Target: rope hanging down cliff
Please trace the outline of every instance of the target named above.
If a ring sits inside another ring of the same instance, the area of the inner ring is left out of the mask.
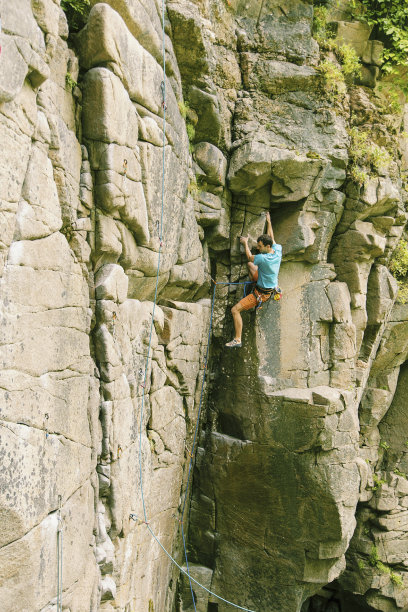
[[[159,246],[155,288],[149,338],[142,389],[139,438],[139,465],[140,487],[143,510],[143,522],[154,539],[176,567],[184,574],[188,576],[195,612],[196,608],[192,582],[214,597],[227,604],[246,612],[255,612],[250,609],[228,601],[205,587],[190,575],[188,561],[183,524],[183,520],[192,466],[194,448],[196,440],[202,404],[212,326],[212,322],[215,297],[216,283],[214,283],[210,323],[200,400],[192,451],[190,455],[188,478],[181,516],[181,527],[187,570],[186,572],[165,548],[152,530],[148,522],[143,487],[142,462],[142,439],[144,404],[145,392],[150,354],[154,321],[155,311],[157,300],[160,266],[161,253],[163,246],[163,227],[165,183],[165,140],[166,118],[166,74],[165,41],[165,0],[162,0],[162,23],[163,57],[163,81],[161,85],[163,114],[162,171],[162,181],[161,214],[159,228]],[[134,520],[138,518],[132,513],[129,517]]]

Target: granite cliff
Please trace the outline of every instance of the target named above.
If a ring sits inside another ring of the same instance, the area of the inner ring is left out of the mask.
[[[0,599],[2,612],[224,612],[235,609],[224,600],[257,612],[394,612],[408,610],[408,420],[405,407],[408,382],[408,308],[390,271],[405,234],[408,107],[392,77],[380,81],[382,45],[368,24],[352,15],[348,2],[326,2],[323,23],[316,23],[317,6],[301,0],[166,0],[69,1],[51,0],[1,0],[0,67],[0,401]],[[276,237],[285,252],[280,275],[284,298],[246,316],[243,349],[227,351],[222,347],[232,333],[230,307],[242,296],[242,284],[247,272],[238,237],[247,234],[253,242],[264,229],[266,210],[270,212]],[[58,566],[62,558],[62,600],[58,594]],[[187,537],[188,568],[184,551],[180,519]],[[202,410],[197,441],[194,433],[200,406]],[[73,6],[84,8],[73,21]],[[189,583],[188,574],[208,589]],[[210,360],[206,355],[211,321]]]

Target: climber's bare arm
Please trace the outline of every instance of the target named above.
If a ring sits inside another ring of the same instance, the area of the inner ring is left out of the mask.
[[[271,237],[274,244],[275,244],[275,241],[272,226],[271,222],[270,213],[266,211],[267,232],[267,234]]]
[[[247,258],[249,262],[253,262],[254,260],[254,256],[249,249],[248,244],[248,238],[246,237],[240,237],[240,241],[242,245],[243,244],[245,248],[245,253]]]

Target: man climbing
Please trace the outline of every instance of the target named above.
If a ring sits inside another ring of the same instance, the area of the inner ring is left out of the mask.
[[[249,310],[253,308],[262,306],[262,303],[267,301],[275,291],[278,285],[278,275],[282,257],[282,245],[275,243],[269,211],[266,213],[267,229],[267,233],[260,236],[257,240],[258,254],[254,256],[248,248],[248,237],[241,237],[240,242],[245,246],[245,253],[248,260],[248,267],[250,280],[257,283],[252,293],[242,299],[232,307],[232,313],[235,332],[235,338],[224,346],[231,348],[237,348],[242,346],[241,338],[243,325],[241,313],[242,310]]]

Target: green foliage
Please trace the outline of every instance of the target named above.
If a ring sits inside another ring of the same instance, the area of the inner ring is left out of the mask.
[[[325,6],[315,6],[314,9],[313,18],[312,33],[315,35],[320,33],[325,32],[327,24],[328,8]]]
[[[361,169],[358,165],[354,164],[350,167],[349,174],[351,180],[361,186],[363,186],[369,179],[369,173]]]
[[[375,567],[380,560],[379,559],[378,551],[376,546],[374,544],[371,549],[370,554],[368,560],[369,564],[373,567]]]
[[[197,199],[200,193],[200,190],[198,186],[196,177],[194,176],[190,181],[189,185],[188,186],[188,191],[193,198],[193,199]]]
[[[394,585],[399,586],[404,586],[402,577],[401,575],[394,572],[391,572],[390,577]]]
[[[328,9],[325,5],[318,4],[314,9],[313,25],[312,27],[313,35],[322,50],[330,51],[334,51],[341,64],[344,77],[347,82],[351,82],[355,79],[361,77],[361,63],[354,49],[351,45],[345,44],[339,47],[334,41],[335,33],[331,24],[327,22],[328,16]],[[342,80],[338,74],[333,74],[333,67],[323,64],[323,71],[327,73],[330,81],[333,78]],[[330,63],[337,68],[333,62]]]
[[[340,60],[342,64],[343,73],[347,82],[351,82],[358,78],[361,78],[362,74],[361,67],[361,62],[355,50],[352,46],[347,44],[344,44],[337,49],[336,53]]]
[[[366,22],[373,26],[373,37],[382,40],[385,46],[383,56],[384,63],[382,68],[384,73],[390,73],[394,72],[396,66],[408,66],[408,4],[406,0],[362,0],[359,2],[352,0],[353,9],[353,17]]]
[[[345,95],[347,90],[343,73],[342,74],[341,68],[332,61],[328,59],[326,59],[321,62],[317,68],[320,74],[322,82],[322,87],[328,98],[333,102],[340,101]]]
[[[341,65],[341,67],[335,62],[327,58],[322,61],[317,68],[320,74],[322,82],[322,88],[329,99],[333,102],[340,102],[343,98],[347,91],[346,83],[351,83],[357,78],[361,77],[361,63],[354,49],[349,45],[345,44],[339,47],[333,42],[330,47],[335,53]]]
[[[193,148],[193,143],[195,136],[195,128],[193,124],[191,122],[187,121],[186,126],[187,135],[189,140],[189,152],[193,154],[194,146]]]
[[[193,143],[195,136],[195,124],[197,121],[197,117],[194,111],[190,107],[188,102],[180,101],[178,103],[178,107],[181,115],[186,122],[186,128],[187,134],[189,141],[189,150],[191,154],[193,151]]]
[[[391,575],[391,569],[383,563],[381,561],[377,561],[377,562],[375,566],[380,572],[386,574]]]
[[[61,0],[61,7],[66,14],[69,26],[70,32],[77,32],[85,26],[87,19],[90,9],[90,0]]]
[[[408,302],[408,245],[406,241],[402,239],[398,244],[393,253],[388,266],[391,272],[396,279],[399,287],[397,301],[400,303],[404,304]]]
[[[389,169],[392,159],[388,151],[383,147],[378,145],[370,138],[370,134],[366,131],[354,127],[349,130],[350,140],[349,154],[350,162],[349,175],[352,180],[361,185],[362,185],[368,180],[369,176],[374,176],[387,171]]]
[[[378,551],[375,545],[373,545],[368,559],[369,564],[374,567],[382,573],[389,575],[390,579],[393,583],[395,585],[399,586],[403,586],[403,581],[401,575],[393,572],[391,568],[380,561]],[[360,570],[362,568],[359,563]]]
[[[321,159],[321,158],[320,154],[314,151],[309,151],[306,153],[306,157],[310,159]]]
[[[408,271],[408,243],[404,240],[400,240],[400,241],[394,251],[389,265],[389,268],[393,275],[398,279],[402,279],[407,275]]]
[[[389,451],[390,445],[385,441],[381,441],[379,446],[383,449],[387,451],[388,449]]]
[[[381,83],[378,87],[378,91],[379,93],[377,105],[381,113],[386,114],[400,114],[402,110],[403,99],[401,97],[402,89],[395,84],[391,82]]]
[[[382,479],[376,474],[374,472],[373,476],[374,486],[371,487],[372,490],[375,491],[382,487],[382,485],[386,484],[386,481]]]
[[[190,142],[192,142],[194,140],[195,136],[195,129],[192,123],[187,123],[186,126],[187,134]]]
[[[312,33],[316,40],[317,39],[320,45],[320,40],[324,40],[327,36],[326,28],[327,26],[327,22],[328,10],[326,6],[315,6],[314,9],[313,16]]]
[[[406,304],[408,301],[408,283],[406,279],[402,279],[404,280],[397,280],[398,286],[398,290],[397,301],[402,304]]]
[[[65,79],[66,87],[68,90],[72,92],[74,89],[74,88],[78,86],[78,83],[73,79],[71,74],[68,72],[67,71]]]
[[[366,567],[366,566],[365,562],[361,559],[359,559],[357,563],[360,570],[364,570]]]
[[[395,468],[394,471],[395,474],[406,479],[408,479],[408,477],[406,473],[401,471],[400,470]]]
[[[188,103],[180,100],[178,103],[178,106],[180,113],[184,120],[186,120],[189,109],[189,107]]]
[[[334,48],[333,38],[335,34],[332,25],[327,22],[328,14],[328,8],[322,4],[318,4],[315,2],[313,17],[312,33],[314,38],[322,49],[326,50],[330,50]]]

